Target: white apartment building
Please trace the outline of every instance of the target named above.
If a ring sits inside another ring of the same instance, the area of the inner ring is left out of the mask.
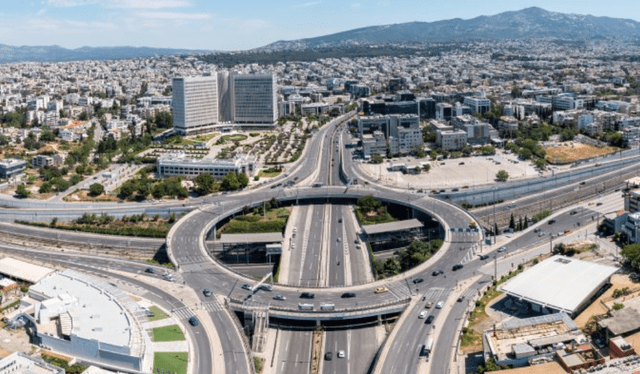
[[[491,102],[489,99],[477,97],[465,97],[463,104],[470,107],[474,113],[483,113],[488,111],[492,108],[490,106]]]
[[[463,148],[467,143],[467,132],[460,130],[447,130],[443,131],[436,131],[436,144],[441,148],[446,151],[455,150],[459,150]]]
[[[211,130],[214,125],[218,123],[218,101],[217,74],[212,76],[192,77],[180,77],[174,78],[172,87],[173,91],[172,104],[173,112],[174,130],[181,135],[187,135]]]
[[[386,143],[388,143],[389,149],[392,154],[406,154],[412,152],[415,147],[423,146],[422,132],[420,128],[420,123],[418,115],[399,115],[385,115],[363,116],[358,118],[358,125],[359,135],[363,142],[363,148],[365,156],[369,155],[368,150],[372,153],[382,154],[386,154]],[[379,132],[385,136],[385,147],[384,152],[380,152],[380,147],[371,142],[375,139],[375,144],[379,144]],[[366,146],[365,141],[373,144],[370,146]],[[373,138],[365,137],[365,135],[373,135]]]
[[[234,73],[230,74],[231,86],[231,110],[233,121],[237,123],[268,124],[270,125],[277,121],[278,117],[277,92],[277,79],[275,74],[258,74],[244,75]]]
[[[257,161],[255,156],[247,155],[238,156],[233,159],[213,159],[209,158],[197,159],[192,159],[182,152],[164,154],[157,159],[157,169],[159,177],[167,177],[180,176],[188,178],[194,178],[203,173],[208,173],[217,178],[223,178],[227,173],[234,172],[237,174],[244,173],[249,177],[253,176],[257,168]]]

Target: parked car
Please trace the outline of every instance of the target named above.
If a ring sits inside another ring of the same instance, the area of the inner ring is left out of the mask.
[[[303,292],[300,296],[300,298],[309,299],[313,299],[315,296],[315,294],[307,292]]]

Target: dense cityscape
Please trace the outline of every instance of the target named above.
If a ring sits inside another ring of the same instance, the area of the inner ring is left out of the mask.
[[[13,57],[0,65],[0,313],[0,373],[486,373],[631,373],[640,371],[640,270],[640,45],[634,35],[571,38],[541,35],[538,25],[519,26],[517,37],[482,39],[492,31],[474,19],[445,33],[478,32],[478,38],[416,41],[402,25],[380,26],[309,39],[277,42],[253,50],[224,52],[178,50],[121,52],[103,50],[95,59]],[[595,33],[592,18],[528,9],[506,15],[523,24],[523,14],[573,22]],[[386,35],[379,44],[359,38]]]

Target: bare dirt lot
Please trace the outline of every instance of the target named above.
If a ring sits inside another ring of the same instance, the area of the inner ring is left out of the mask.
[[[568,143],[570,144],[554,147],[549,147],[545,148],[547,161],[553,164],[564,164],[612,153],[617,151],[617,148],[611,147],[598,147],[586,144],[575,142]]]

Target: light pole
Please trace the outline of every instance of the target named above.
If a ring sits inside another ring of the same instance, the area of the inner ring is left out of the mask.
[[[496,192],[496,187],[494,187],[492,188],[493,194],[493,213],[494,225],[494,229],[497,228],[496,215],[496,210],[495,212],[496,204],[495,194]],[[497,243],[496,242],[496,238],[497,234],[498,233],[493,230],[491,231],[494,231],[494,240],[493,244]]]

